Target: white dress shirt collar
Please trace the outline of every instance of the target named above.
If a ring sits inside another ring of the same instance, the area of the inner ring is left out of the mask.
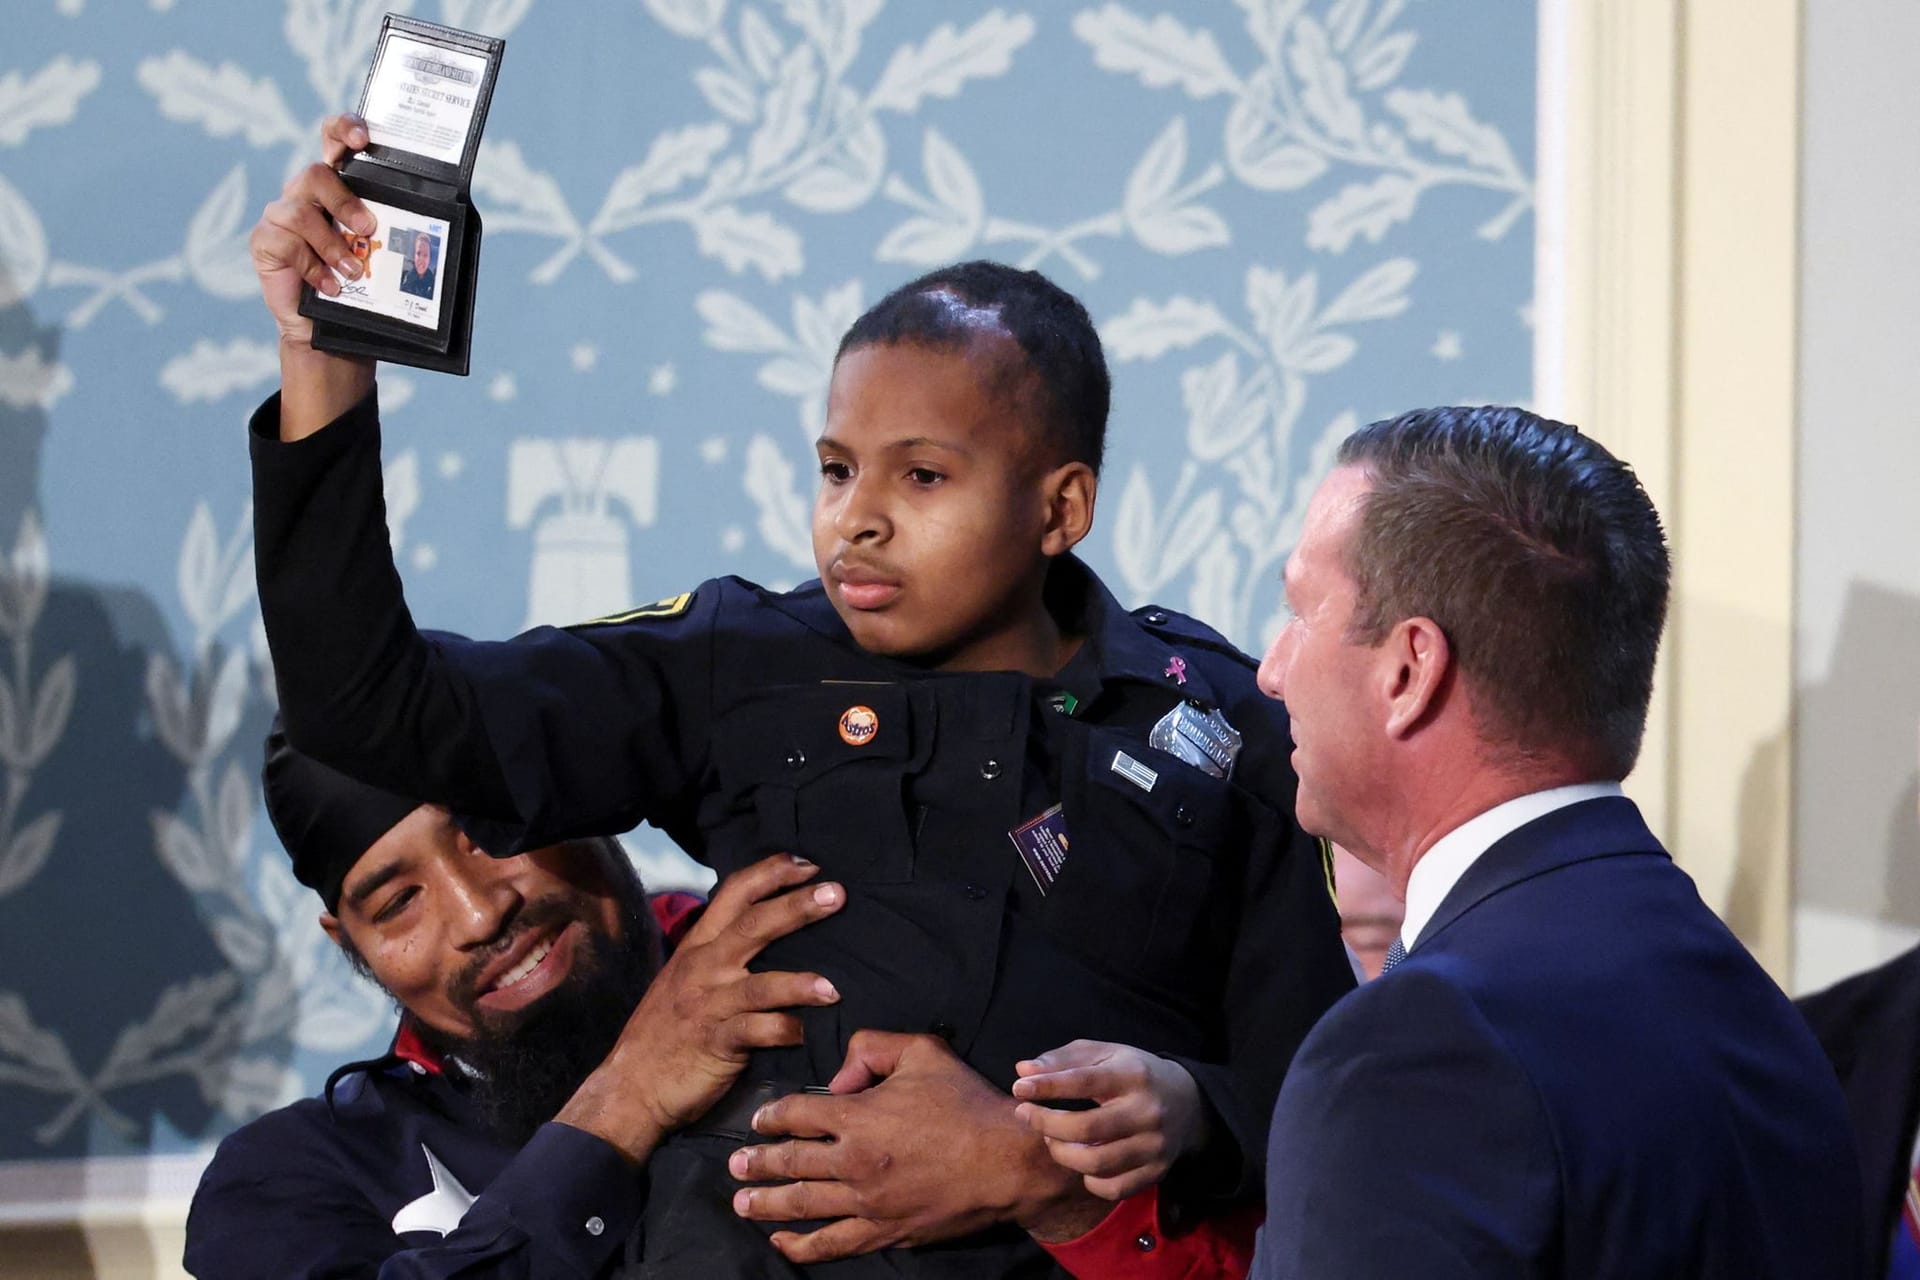
[[[1623,794],[1617,782],[1594,782],[1557,787],[1513,798],[1481,813],[1442,836],[1413,867],[1407,887],[1404,918],[1400,932],[1401,943],[1410,953],[1439,907],[1468,869],[1495,843],[1525,825],[1556,810],[1591,799]]]

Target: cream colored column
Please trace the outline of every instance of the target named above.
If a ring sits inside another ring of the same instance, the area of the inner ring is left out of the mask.
[[[1675,553],[1675,592],[1646,752],[1629,788],[1708,898],[1778,978],[1789,973],[1792,661],[1799,7],[1791,0],[1547,0],[1541,6],[1541,191],[1536,400],[1543,412],[1580,423],[1635,465],[1664,516]]]

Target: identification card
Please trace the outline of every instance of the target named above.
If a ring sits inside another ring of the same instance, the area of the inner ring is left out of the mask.
[[[1149,744],[1213,776],[1223,778],[1230,776],[1242,744],[1242,735],[1216,710],[1207,710],[1191,702],[1181,702],[1157,722],[1149,737]]]
[[[1046,894],[1057,877],[1069,850],[1069,842],[1061,805],[1056,804],[1008,833],[1020,856],[1042,894]]]

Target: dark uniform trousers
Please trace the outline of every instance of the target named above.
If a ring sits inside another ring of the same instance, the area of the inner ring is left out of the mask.
[[[842,992],[836,1007],[807,1011],[805,1047],[757,1054],[748,1075],[797,1087],[829,1080],[858,1028],[935,1032],[997,1087],[1011,1084],[1013,1062],[1080,1037],[1131,1043],[1186,1064],[1222,1123],[1225,1139],[1190,1191],[1234,1200],[1256,1194],[1267,1119],[1287,1061],[1318,1015],[1351,986],[1319,846],[1292,823],[1294,785],[1285,712],[1255,688],[1252,662],[1204,625],[1160,609],[1128,614],[1075,558],[1062,558],[1049,579],[1049,608],[1084,644],[1052,682],[1013,673],[935,674],[858,649],[816,582],[782,594],[729,578],[616,619],[489,643],[415,631],[401,596],[382,517],[376,410],[371,397],[321,433],[291,445],[277,441],[277,401],[255,416],[256,550],[261,596],[289,737],[305,751],[379,786],[448,803],[496,855],[650,822],[722,875],[777,850],[804,854],[849,890],[843,911],[765,949],[760,967],[819,971]],[[724,1159],[733,1141],[689,1134],[655,1158],[648,1212],[648,1257],[705,1256],[731,1236],[781,1274],[760,1233],[733,1218]],[[1050,1265],[1033,1245],[1012,1238],[840,1263],[817,1274],[1011,1275]],[[1217,777],[1147,744],[1154,723],[1184,700],[1222,714],[1246,739],[1231,777]],[[1044,893],[1009,834],[1057,803],[1068,853]]]

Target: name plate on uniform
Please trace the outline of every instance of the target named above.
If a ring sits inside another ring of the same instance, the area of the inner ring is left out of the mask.
[[[464,375],[469,371],[481,220],[469,197],[472,173],[505,41],[389,13],[384,21],[358,107],[370,137],[368,147],[341,165],[342,178],[377,218],[376,231],[363,237],[341,228],[362,270],[354,280],[336,274],[341,293],[331,298],[309,287],[303,292],[300,313],[313,319],[315,348]]]

